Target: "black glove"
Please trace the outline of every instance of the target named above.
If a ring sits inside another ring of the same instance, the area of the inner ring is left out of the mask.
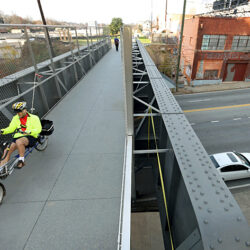
[[[16,131],[16,133],[21,133],[22,135],[23,131],[20,129],[22,128],[17,128]]]

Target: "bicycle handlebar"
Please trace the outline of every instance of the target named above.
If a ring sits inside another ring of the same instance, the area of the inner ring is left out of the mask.
[[[27,133],[24,131],[22,131],[22,128],[17,128],[13,133],[9,133],[12,135],[13,138],[15,134],[18,133],[25,134],[29,135],[31,133]],[[0,129],[0,135],[2,135],[2,131]]]

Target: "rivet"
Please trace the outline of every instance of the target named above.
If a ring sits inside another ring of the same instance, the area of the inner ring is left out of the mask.
[[[218,238],[218,242],[221,243],[222,243],[222,239],[220,238]]]
[[[224,210],[226,211],[230,210],[229,209],[225,207]]]
[[[225,197],[226,198],[230,197],[226,194]]]
[[[210,214],[212,211],[209,207],[207,210]]]
[[[211,180],[212,179],[209,175],[208,179]]]
[[[238,242],[240,241],[240,238],[239,237],[235,237],[235,241]]]
[[[192,181],[189,181],[190,186],[192,183],[193,185]]]
[[[237,221],[241,221],[241,217],[237,217]]]
[[[217,179],[217,183],[220,183],[219,179],[218,181]]]
[[[197,207],[201,210],[203,208],[200,206]]]
[[[195,192],[197,190],[193,189],[192,188],[192,192]]]
[[[206,201],[204,201],[204,204],[208,204],[208,202]]]
[[[215,249],[213,245],[210,245],[210,249],[213,250]]]
[[[198,184],[197,187],[200,188],[202,186]]]
[[[223,203],[225,201],[221,199],[220,202]]]
[[[205,194],[202,192],[200,192],[200,195],[203,196]]]
[[[205,223],[203,224],[208,224],[208,220],[205,219],[203,222]]]
[[[195,197],[195,200],[199,200],[199,198],[197,197]]]
[[[233,204],[231,203],[229,203],[230,207],[233,207]]]
[[[221,193],[218,191],[216,191],[217,196],[219,194]]]

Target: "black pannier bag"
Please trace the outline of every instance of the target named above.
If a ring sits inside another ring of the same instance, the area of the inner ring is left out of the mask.
[[[54,128],[53,121],[43,119],[42,121],[41,119],[42,130],[40,134],[41,135],[48,136],[52,134],[54,130]]]

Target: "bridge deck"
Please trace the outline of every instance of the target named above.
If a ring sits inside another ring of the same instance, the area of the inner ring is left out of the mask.
[[[5,250],[26,249],[46,250],[67,249],[115,249],[117,244],[118,225],[119,215],[125,131],[124,122],[122,79],[122,68],[120,54],[113,50],[108,53],[66,97],[51,112],[47,117],[55,122],[55,131],[49,141],[49,146],[45,152],[34,152],[27,162],[23,170],[16,171],[4,181],[7,189],[7,196],[1,207],[0,218],[0,248]]]

